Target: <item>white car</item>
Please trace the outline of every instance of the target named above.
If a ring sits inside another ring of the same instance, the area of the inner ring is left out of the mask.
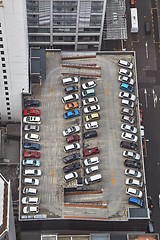
[[[143,139],[145,134],[144,131],[144,126],[140,125],[140,135]]]
[[[85,159],[83,163],[84,163],[85,166],[89,166],[94,165],[99,163],[100,161],[98,157],[90,157],[92,158]]]
[[[78,177],[78,173],[76,172],[72,172],[67,174],[64,176],[64,178],[66,181],[70,181]]]
[[[127,151],[123,151],[123,157],[125,157],[136,160],[140,160],[140,154],[136,153],[137,152]]]
[[[122,68],[120,68],[118,72],[119,74],[124,76],[131,77],[132,77],[132,72],[129,70]]]
[[[124,132],[121,134],[121,138],[128,141],[137,142],[138,141],[138,137],[135,135],[130,133]]]
[[[23,171],[23,175],[26,176],[41,176],[42,175],[42,171],[39,169],[26,169]]]
[[[130,116],[123,115],[121,118],[121,121],[124,122],[132,124],[134,124],[135,120],[135,118]]]
[[[28,116],[23,118],[23,123],[32,124],[41,124],[41,118],[39,117],[32,116]]]
[[[143,194],[142,191],[141,191],[138,189],[133,188],[129,187],[127,188],[126,189],[126,194],[130,195],[135,197],[142,198]]]
[[[98,105],[94,105],[86,107],[83,109],[84,113],[87,113],[96,112],[100,110],[100,106]]]
[[[40,201],[38,197],[32,197],[26,196],[28,197],[23,197],[21,202],[23,203],[21,204],[27,204],[28,206],[28,204],[32,205],[36,205],[40,203]]]
[[[99,168],[96,164],[95,166],[90,166],[87,168],[86,168],[85,172],[87,173],[85,174],[90,174],[94,172],[99,170]]]
[[[138,130],[137,129],[137,128],[128,124],[122,124],[121,126],[121,130],[135,134],[136,134]]]
[[[97,84],[93,81],[89,81],[89,82],[82,84],[82,89],[85,89],[83,90],[96,87]]]
[[[78,150],[80,149],[80,144],[78,143],[74,143],[72,144],[71,144],[64,146],[64,151],[67,152]]]
[[[23,180],[22,178],[22,183],[26,185],[33,185],[38,186],[40,181],[38,180],[40,179],[32,178],[24,178]]]
[[[70,126],[72,127],[68,127],[63,131],[62,132],[63,136],[68,136],[72,134],[76,133],[80,131],[80,127],[78,126]]]
[[[24,127],[24,131],[32,131],[36,132],[40,131],[40,126],[36,125],[25,125]]]
[[[119,60],[118,63],[118,65],[129,69],[132,70],[133,68],[133,63],[129,61],[123,60]]]
[[[139,180],[130,178],[127,178],[125,182],[126,186],[127,185],[138,187],[142,187],[143,186],[143,182]]]
[[[127,168],[126,170],[125,168],[125,175],[132,177],[138,178],[138,179],[142,177],[142,173],[140,171]]]
[[[127,99],[133,101],[137,100],[136,99],[136,96],[133,94],[126,92],[121,91],[119,94],[119,98]]]
[[[82,102],[84,106],[87,105],[91,104],[96,103],[98,102],[98,98],[96,97],[89,97],[91,98],[87,98],[83,100],[82,101]]]
[[[133,108],[134,106],[134,102],[130,100],[126,99],[122,99],[121,101],[121,105],[127,107]]]
[[[122,82],[127,83],[133,86],[135,84],[135,80],[132,78],[125,76],[120,75],[119,77],[118,75],[118,81]]]
[[[129,116],[133,116],[134,114],[134,113],[133,109],[129,108],[122,108],[121,110],[121,114]]]
[[[37,134],[28,133],[26,134],[25,135],[25,140],[34,141],[40,141],[40,136]]]
[[[97,121],[92,121],[94,122],[87,123],[84,125],[86,130],[93,129],[95,129],[99,127],[99,126]]]
[[[38,206],[27,206],[23,207],[23,213],[26,214],[35,214],[39,213],[39,209]]]

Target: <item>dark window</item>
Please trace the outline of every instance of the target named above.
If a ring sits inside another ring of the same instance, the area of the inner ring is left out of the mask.
[[[0,37],[0,41],[3,41],[3,39],[4,38]]]
[[[3,73],[6,73],[6,70],[3,70]]]
[[[9,100],[9,97],[6,97],[6,100]]]
[[[3,44],[0,44],[0,48],[3,48]]]
[[[5,61],[5,58],[3,57],[0,59],[3,61]]]
[[[4,51],[1,51],[2,56],[4,53]]]
[[[9,95],[9,92],[5,92],[5,95]]]
[[[11,113],[9,112],[7,112],[7,115],[11,115]]]
[[[4,81],[4,84],[8,84],[8,82],[6,81]]]
[[[8,117],[8,120],[11,120],[11,117]]]
[[[7,102],[6,105],[9,106],[10,104],[11,103]]]
[[[6,64],[2,64],[2,67],[6,67]]]
[[[8,87],[5,87],[5,90],[8,90]]]
[[[7,79],[7,76],[3,76],[4,79]]]
[[[7,107],[8,112],[10,109],[10,107]]]

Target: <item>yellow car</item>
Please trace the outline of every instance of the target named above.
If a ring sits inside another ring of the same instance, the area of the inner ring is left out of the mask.
[[[96,121],[94,120],[99,120],[100,118],[100,114],[98,113],[94,113],[90,114],[86,116],[85,117],[85,121],[87,122]]]
[[[79,104],[78,106],[78,102],[73,102],[65,104],[64,109],[66,110],[70,110],[76,108],[78,108]]]

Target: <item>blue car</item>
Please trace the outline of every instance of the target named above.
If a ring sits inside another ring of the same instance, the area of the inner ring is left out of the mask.
[[[23,148],[24,146],[24,149],[36,150],[40,150],[40,144],[35,143],[31,143],[28,142],[24,143]]]
[[[121,83],[120,85],[120,89],[127,92],[132,93],[133,93],[134,89],[134,87],[129,85],[130,84],[125,83]]]
[[[142,207],[144,206],[143,200],[135,197],[129,197],[128,199],[128,203],[134,205]]]
[[[69,119],[80,115],[80,114],[79,110],[75,109],[76,110],[69,111],[67,112],[63,115],[64,119]]]

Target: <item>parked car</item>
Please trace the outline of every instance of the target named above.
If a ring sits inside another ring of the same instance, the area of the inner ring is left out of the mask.
[[[40,101],[37,99],[31,99],[29,100],[25,100],[24,102],[24,106],[27,107],[39,107],[40,105]]]
[[[23,205],[24,204],[29,205],[27,204],[32,205],[36,205],[40,203],[39,197],[34,197],[26,196],[28,197],[23,197],[21,201]]]
[[[85,120],[86,122],[90,122],[95,120],[99,120],[100,118],[100,114],[98,113],[92,113],[90,114],[86,116],[85,115]]]
[[[128,100],[135,101],[136,100],[136,96],[133,94],[127,92],[123,92],[123,91],[119,93],[119,98],[127,99]]]
[[[129,187],[127,188],[126,189],[126,194],[130,195],[135,197],[142,198],[143,194],[142,191],[141,191],[138,189]]]
[[[32,124],[41,124],[41,120],[40,117],[30,116],[25,117],[23,119],[23,123]]]
[[[123,68],[120,68],[118,72],[120,76],[121,75],[129,77],[133,77],[131,76],[133,75],[131,71]]]
[[[139,169],[142,167],[141,163],[134,160],[130,160],[126,159],[124,162],[124,164],[127,168],[128,167]]]
[[[26,195],[36,195],[38,193],[38,189],[34,188],[26,187],[24,187],[22,193]]]
[[[33,185],[38,186],[40,181],[38,180],[40,179],[32,178],[23,178],[22,181],[23,184],[28,185]]]
[[[121,117],[121,121],[124,122],[131,124],[134,124],[135,122],[135,118],[130,116],[124,115]]]
[[[70,77],[66,78],[63,78],[62,81],[63,86],[64,85],[77,84],[79,81],[78,77]]]
[[[78,126],[70,126],[72,127],[68,127],[63,131],[62,132],[63,136],[68,136],[74,133],[76,133],[80,131],[80,127]]]
[[[126,83],[123,83],[123,81],[120,85],[120,89],[129,93],[133,93],[134,89],[134,87]]]
[[[63,167],[64,174],[65,173],[74,172],[72,171],[77,170],[81,168],[80,162],[76,162],[74,163],[73,163],[69,165]]]
[[[25,166],[30,166],[39,167],[40,165],[40,161],[39,160],[29,159],[25,159],[22,161],[22,165]]]
[[[65,164],[70,163],[74,161],[79,160],[81,158],[80,153],[76,153],[69,155],[65,157],[62,159]]]
[[[151,196],[147,196],[148,206],[149,209],[151,210],[154,206],[152,202],[152,200]]]
[[[95,154],[100,153],[100,151],[98,147],[94,147],[92,148],[88,148],[84,149],[83,153],[85,157],[86,156],[89,156]]]
[[[78,90],[78,86],[76,85],[74,86],[69,86],[64,89],[65,93],[68,94],[75,92],[79,91]]]
[[[23,207],[23,213],[26,214],[35,214],[39,213],[39,209],[38,206],[27,206]]]
[[[40,136],[37,134],[30,133],[26,133],[24,137],[26,139],[24,140],[35,141],[40,141]]]
[[[99,169],[98,165],[94,165],[96,166],[90,166],[85,169],[86,174],[90,174],[94,172],[99,170]]]
[[[66,110],[70,110],[76,108],[78,108],[79,107],[78,102],[73,102],[65,104],[64,109]]]
[[[96,121],[87,123],[84,125],[86,130],[95,129],[99,127],[98,122]]]
[[[26,176],[41,176],[42,175],[42,171],[39,169],[27,169],[23,170],[23,175]]]
[[[78,141],[80,141],[80,136],[77,134],[73,134],[75,135],[71,135],[66,138],[66,140],[68,143],[72,143]]]
[[[102,180],[102,175],[100,174],[96,174],[91,176],[90,176],[84,179],[85,184],[87,185],[98,182]]]
[[[140,179],[141,177],[142,179],[142,173],[140,171],[131,169],[125,169],[125,175],[136,178]]]
[[[96,137],[97,137],[97,131],[96,130],[92,130],[92,131],[85,132],[83,136],[85,140],[86,139]]]
[[[137,128],[128,124],[122,124],[121,126],[121,130],[131,133],[136,134],[138,132]]]
[[[40,126],[38,125],[24,125],[24,131],[26,131],[39,132],[40,130]]]
[[[126,99],[122,99],[121,101],[121,105],[125,107],[134,108],[135,105],[133,101]]]
[[[136,160],[140,160],[140,154],[137,153],[132,151],[123,151],[123,157],[131,158],[132,159]]]
[[[126,178],[125,184],[130,186],[141,187],[143,186],[143,182],[139,180],[131,178]]]
[[[131,70],[133,69],[133,63],[125,60],[119,60],[118,63],[119,66],[124,67]]]
[[[84,106],[87,105],[91,104],[98,103],[98,98],[96,97],[91,97],[89,98],[83,99],[82,102]]]
[[[125,132],[122,132],[121,137],[122,139],[134,142],[136,143],[138,141],[138,137],[134,134],[129,133]]]
[[[144,201],[143,200],[136,197],[129,197],[128,200],[128,204],[135,205],[136,206],[143,207],[144,205]]]
[[[64,176],[64,178],[66,181],[70,181],[76,178],[78,178],[78,173],[76,172],[72,172],[67,174]]]
[[[40,144],[35,143],[25,142],[23,146],[25,150],[26,149],[35,150],[40,150],[40,146],[41,148]]]
[[[93,157],[85,159],[83,163],[84,163],[84,166],[91,166],[99,163],[100,161],[98,157]]]
[[[94,88],[90,88],[90,89],[83,90],[82,92],[82,96],[83,98],[93,96],[95,96],[95,89]]]
[[[133,109],[129,108],[122,108],[121,110],[121,114],[129,116],[134,116],[134,112]]]
[[[147,233],[154,233],[155,229],[154,231],[154,227],[153,220],[151,218],[148,224],[148,228]]]
[[[40,109],[30,108],[31,109],[27,108],[23,110],[23,116],[40,116],[41,112]]]
[[[85,89],[83,90],[93,88],[97,86],[95,85],[97,85],[95,81],[89,81],[89,82],[82,84],[82,89]]]
[[[92,106],[88,106],[83,109],[84,113],[87,113],[96,112],[100,110],[100,106],[98,105],[90,105]]]
[[[138,148],[138,145],[135,143],[130,142],[126,141],[121,141],[120,143],[120,147],[128,149],[135,150],[135,152]]]
[[[26,158],[40,158],[41,154],[40,151],[30,151],[26,150],[23,152],[23,156]]]
[[[127,83],[133,86],[135,84],[135,80],[132,78],[125,76],[119,75],[118,77],[118,81]]]
[[[80,144],[78,143],[74,143],[69,145],[64,146],[64,151],[67,152],[78,150],[80,149]]]
[[[64,113],[63,117],[65,118],[63,119],[68,119],[79,116],[80,115],[80,111],[76,109],[75,110],[69,111],[65,113]]]
[[[79,99],[79,98],[78,94],[74,93],[72,93],[72,94],[64,96],[63,98],[62,96],[62,103],[66,103],[73,102]]]

